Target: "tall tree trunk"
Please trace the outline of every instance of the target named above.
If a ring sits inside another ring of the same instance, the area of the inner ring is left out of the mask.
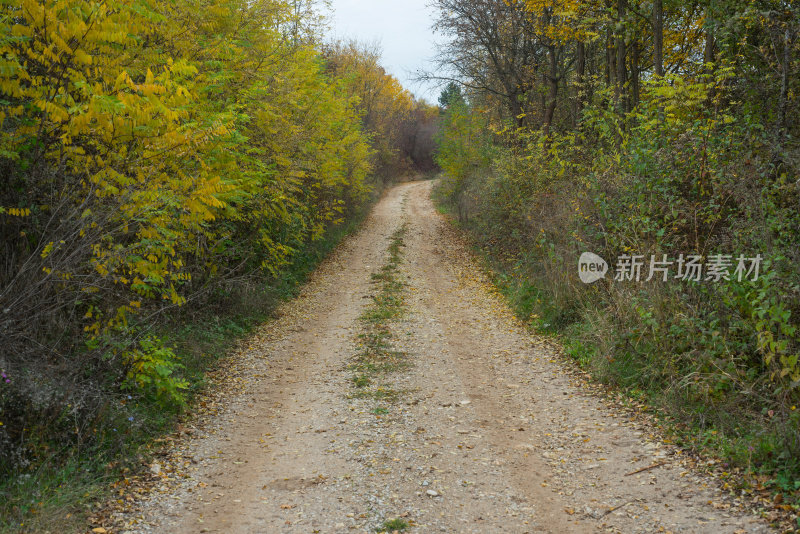
[[[593,102],[594,81],[597,75],[597,63],[599,59],[595,49],[596,45],[589,43],[586,56],[588,60],[587,63],[588,76],[585,76],[586,88],[586,92],[584,102],[589,103]]]
[[[605,49],[606,51],[606,58],[604,69],[605,80],[606,86],[610,87],[613,82],[613,73],[615,72],[613,50],[612,40],[610,35],[612,31],[608,30]]]
[[[627,101],[625,94],[625,85],[627,77],[627,71],[625,61],[626,55],[625,32],[626,4],[626,0],[617,0],[617,11],[618,25],[616,40],[616,76],[615,95],[619,110],[624,113],[628,111]]]
[[[714,42],[715,44],[713,28],[709,26],[706,30],[706,34],[704,52],[704,63],[707,64],[713,63],[715,55],[714,52]],[[707,66],[705,69],[709,72],[711,71],[711,68]]]
[[[581,41],[577,43],[576,58],[576,87],[575,110],[575,122],[579,122],[579,117],[582,110],[586,92],[585,83],[586,56],[585,49],[585,43]]]
[[[615,74],[614,58],[613,37],[612,29],[609,26],[606,30],[606,38],[605,49],[606,53],[605,70],[605,81],[607,87],[611,87],[614,82],[613,78]],[[609,0],[606,0],[606,7],[610,9],[611,5]]]
[[[653,54],[655,76],[663,77],[663,5],[662,0],[655,0],[653,4],[653,41],[654,45]]]
[[[555,45],[548,46],[548,54],[549,66],[547,75],[549,90],[548,99],[543,122],[543,132],[545,136],[549,135],[552,122],[557,102],[558,86],[557,50]]]
[[[631,44],[631,98],[630,105],[631,109],[635,108],[638,105],[640,96],[639,71],[639,44],[638,40],[635,36]]]
[[[538,91],[541,96],[540,104],[541,102],[541,109],[542,127],[544,126],[546,114],[548,98],[546,93],[542,91]],[[548,69],[542,68],[542,86],[549,87],[548,78]]]
[[[508,97],[509,110],[512,115],[512,119],[518,127],[522,127],[524,124],[523,107],[520,101],[520,93],[514,92]]]
[[[785,135],[787,128],[786,118],[787,116],[788,98],[788,84],[790,64],[790,56],[791,36],[790,31],[787,27],[784,34],[784,45],[782,67],[781,86],[779,104],[779,131]]]

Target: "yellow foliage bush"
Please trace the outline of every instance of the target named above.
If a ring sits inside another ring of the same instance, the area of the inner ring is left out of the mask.
[[[351,215],[368,199],[371,150],[353,103],[340,82],[323,73],[319,51],[291,33],[296,24],[288,2],[227,0],[209,4],[192,0],[146,2],[139,0],[4,0],[0,13],[0,145],[0,214],[5,262],[0,273],[0,329],[14,351],[0,359],[4,369],[42,369],[80,353],[121,372],[120,379],[135,386],[155,383],[155,390],[179,399],[178,388],[169,386],[171,352],[159,350],[158,365],[142,365],[148,352],[138,339],[153,318],[227,278],[253,272],[274,273],[304,244],[321,236],[327,227]]]

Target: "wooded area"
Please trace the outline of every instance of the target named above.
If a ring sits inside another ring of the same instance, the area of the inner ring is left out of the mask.
[[[142,466],[141,451],[174,425],[230,339],[267,317],[275,300],[287,297],[342,235],[355,226],[379,193],[399,176],[443,171],[436,198],[479,243],[512,305],[537,330],[554,335],[583,369],[651,407],[680,446],[717,455],[729,466],[723,483],[772,489],[778,506],[797,511],[800,499],[800,10],[792,0],[432,0],[439,14],[434,28],[444,37],[435,72],[422,76],[444,86],[438,108],[416,98],[382,67],[377,46],[327,40],[314,0],[4,0],[0,14],[0,466],[0,530],[26,524],[62,499],[70,513],[105,481]],[[610,273],[590,285],[579,280],[579,257],[588,251],[608,261]],[[638,261],[642,276],[619,270]],[[688,263],[705,270],[689,276]]]
[[[546,0],[435,0],[440,12],[436,28],[450,40],[438,56],[439,71],[428,77],[450,82],[439,102],[447,108],[438,160],[447,175],[438,193],[496,264],[498,280],[521,314],[541,330],[558,334],[573,357],[594,375],[650,402],[672,419],[681,441],[693,448],[707,447],[745,471],[763,473],[776,490],[796,495],[800,485],[800,362],[800,180],[800,105],[800,16],[792,1]],[[733,262],[724,276],[680,277],[678,261],[692,255],[708,267],[713,258]],[[583,252],[595,252],[610,264],[606,279],[587,286],[578,279],[578,260]],[[764,258],[757,281],[734,276],[738,257]],[[614,277],[619,257],[645,262],[640,281]],[[668,261],[674,268],[670,276],[647,276],[650,258]]]
[[[182,408],[192,384],[184,356],[161,335],[221,306],[235,311],[243,301],[256,302],[306,260],[306,250],[361,214],[378,191],[399,174],[429,171],[437,109],[417,100],[378,64],[379,51],[356,43],[322,43],[322,23],[311,2],[265,1],[15,0],[3,2],[0,20],[0,332],[3,346],[0,356],[0,469],[3,516],[25,517],[25,510],[40,507],[36,502],[14,503],[15,480],[87,455],[100,466]],[[219,355],[208,353],[192,364],[201,370]]]

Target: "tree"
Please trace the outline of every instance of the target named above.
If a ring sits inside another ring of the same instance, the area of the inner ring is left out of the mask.
[[[153,326],[189,301],[201,302],[220,289],[250,278],[268,285],[302,248],[363,207],[369,196],[372,151],[353,94],[345,89],[352,72],[325,73],[316,35],[317,22],[307,1],[220,0],[210,5],[193,0],[143,2],[139,0],[13,0],[0,6],[0,222],[0,310],[0,330],[7,350],[0,357],[0,367],[16,376],[13,393],[0,392],[5,429],[13,426],[22,447],[33,423],[25,418],[36,412],[45,426],[72,404],[79,419],[95,421],[120,389],[176,408],[183,400],[180,365],[173,352],[153,336]],[[78,443],[96,438],[81,425],[64,429],[64,439]],[[395,82],[389,85],[398,107],[412,108],[411,97]],[[51,384],[54,390],[42,396],[41,383]]]
[[[355,99],[365,130],[371,134],[371,143],[375,150],[374,160],[376,172],[386,183],[405,173],[431,169],[433,155],[420,153],[421,144],[417,143],[418,135],[422,130],[428,131],[432,127],[428,103],[417,101],[409,91],[405,90],[397,79],[386,72],[380,65],[381,49],[375,44],[364,44],[353,41],[346,42],[338,41],[326,45],[324,51],[328,72],[343,80],[345,91]],[[428,143],[427,149],[432,151],[432,146]]]
[[[439,97],[438,101],[441,108],[446,109],[455,104],[464,102],[464,98],[460,86],[455,82],[450,81],[442,91]]]
[[[438,62],[439,69],[446,75],[428,75],[428,77],[445,81],[458,81],[463,87],[487,100],[499,99],[503,116],[521,126],[530,120],[527,113],[530,102],[536,97],[533,90],[536,85],[536,77],[541,73],[544,60],[544,51],[539,47],[523,2],[518,0],[436,0],[434,5],[439,8],[441,15],[433,28],[451,40],[440,51]]]

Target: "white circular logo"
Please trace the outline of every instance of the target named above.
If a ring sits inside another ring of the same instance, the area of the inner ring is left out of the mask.
[[[579,277],[581,281],[587,284],[590,284],[605,277],[608,270],[608,265],[606,261],[598,255],[590,252],[584,252],[579,259]]]

